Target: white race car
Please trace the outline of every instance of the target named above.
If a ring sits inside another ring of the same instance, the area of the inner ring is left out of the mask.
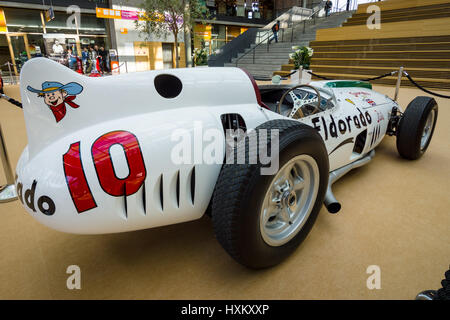
[[[244,265],[254,268],[268,267],[279,263],[297,247],[311,230],[323,203],[331,213],[336,213],[342,207],[330,191],[332,183],[351,169],[370,162],[376,147],[386,135],[397,135],[397,147],[401,156],[416,160],[426,151],[432,137],[438,114],[438,108],[434,99],[425,96],[414,98],[403,114],[395,101],[384,95],[371,90],[370,84],[356,81],[320,81],[301,86],[270,85],[258,87],[253,79],[243,70],[236,68],[199,68],[153,71],[98,78],[85,77],[45,58],[35,58],[24,64],[21,75],[21,94],[29,144],[23,152],[16,168],[16,187],[19,198],[28,213],[43,224],[60,231],[81,234],[102,234],[150,228],[198,219],[206,212],[211,215],[217,239],[233,258]]]

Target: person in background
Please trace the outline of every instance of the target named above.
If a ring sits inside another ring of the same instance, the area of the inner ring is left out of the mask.
[[[325,4],[325,15],[326,17],[330,16],[330,14],[332,6],[332,2],[331,0],[327,0]]]
[[[275,40],[276,43],[278,43],[278,32],[280,28],[280,23],[278,19],[275,24],[272,27],[273,37],[269,40],[269,44],[272,40]]]
[[[87,47],[84,47],[82,53],[82,61],[83,73],[86,73],[87,69],[87,66],[89,54]]]
[[[97,57],[99,54],[99,49],[98,45],[94,45],[94,48],[93,48],[96,53]]]
[[[97,60],[97,54],[93,47],[89,47],[88,58],[88,66],[87,73],[91,73],[93,68],[95,68],[96,58]]]
[[[71,58],[72,58],[72,51],[69,47],[66,52],[66,54],[65,58],[67,62],[67,66],[71,69],[73,69],[73,66]]]
[[[96,56],[94,61],[96,68],[98,72],[103,73],[102,58],[101,54],[100,56],[100,51],[98,45],[94,45],[94,49]]]
[[[100,55],[102,59],[101,60],[101,67],[103,72],[110,72],[109,68],[108,67],[108,52],[104,49],[103,45],[99,50],[99,55]]]
[[[58,40],[55,40],[55,41],[52,47],[53,53],[57,55],[61,55],[64,54],[64,49],[62,45],[60,44]]]
[[[76,63],[76,57],[75,57],[71,48],[68,48],[67,53],[67,59],[68,67],[73,70],[75,69]]]
[[[97,59],[98,55],[98,47],[95,45],[94,47],[90,47],[91,60],[93,61]]]

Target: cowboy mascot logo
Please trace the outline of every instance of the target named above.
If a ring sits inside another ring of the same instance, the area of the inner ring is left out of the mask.
[[[47,82],[42,83],[42,90],[35,89],[30,86],[26,88],[33,93],[37,93],[39,97],[43,97],[45,102],[49,107],[52,112],[57,122],[63,119],[66,113],[66,103],[73,108],[77,108],[80,106],[73,102],[77,95],[83,91],[83,87],[79,84],[74,82],[71,82],[65,85],[61,83],[57,82]]]

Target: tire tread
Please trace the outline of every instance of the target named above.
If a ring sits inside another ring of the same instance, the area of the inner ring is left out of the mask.
[[[418,159],[424,152],[428,148],[428,144],[422,152],[420,145],[422,131],[421,128],[424,124],[429,113],[436,104],[436,117],[435,121],[437,121],[437,107],[436,102],[433,98],[425,96],[419,96],[412,100],[409,104],[404,113],[399,126],[396,143],[399,154],[404,158],[412,160]],[[434,126],[432,130],[434,131]]]
[[[237,235],[239,211],[243,206],[245,199],[241,196],[247,193],[250,181],[255,171],[260,169],[260,165],[242,164],[224,164],[220,173],[214,192],[212,204],[212,217],[215,234],[217,239],[229,255],[238,262],[243,263],[243,258],[239,250]],[[297,121],[291,120],[271,120],[257,127],[255,130],[265,129],[269,130],[278,128],[280,137],[290,131],[299,130],[303,130],[311,132],[311,127]],[[249,144],[246,142],[245,147],[246,160],[249,153],[256,150],[249,150]],[[268,134],[267,139],[270,145],[271,134]],[[251,147],[256,148],[256,146]]]

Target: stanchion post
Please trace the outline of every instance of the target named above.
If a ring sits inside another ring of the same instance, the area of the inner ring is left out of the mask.
[[[11,65],[9,61],[7,63],[9,71],[10,81],[11,86],[13,83],[13,78],[12,76]]]
[[[17,194],[14,182],[14,178],[8,156],[2,130],[0,125],[0,156],[6,179],[7,183],[4,187],[0,187],[0,203],[6,202],[13,201],[17,199]]]
[[[401,80],[403,76],[403,72],[404,68],[402,65],[399,70],[398,75],[396,86],[395,94],[394,99],[394,101],[397,101],[398,96],[401,83]]]

